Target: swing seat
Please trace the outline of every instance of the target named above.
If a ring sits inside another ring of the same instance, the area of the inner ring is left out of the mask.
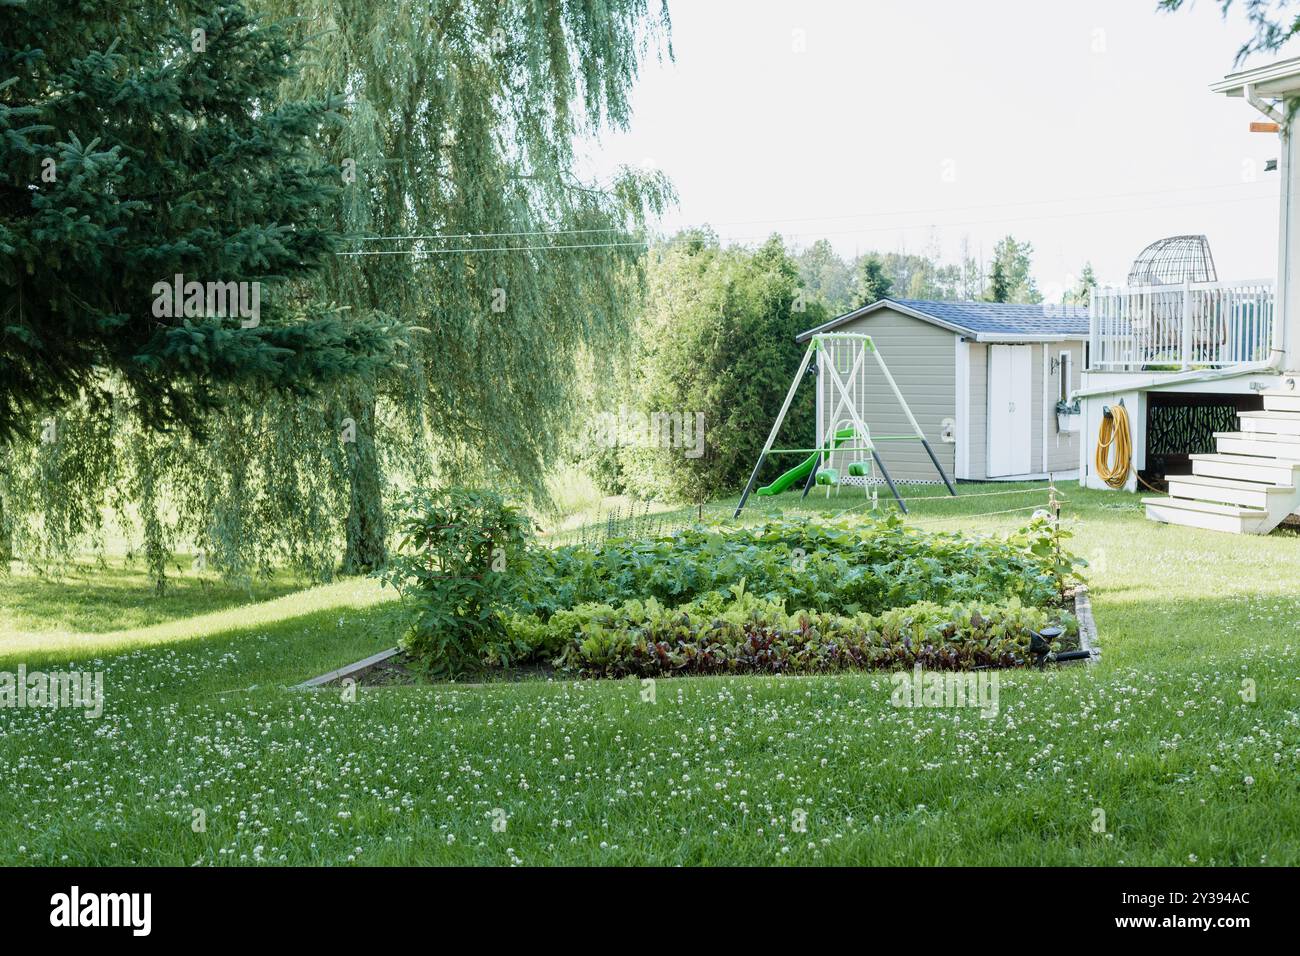
[[[832,468],[826,468],[818,472],[816,478],[816,484],[833,486],[839,484],[839,475],[837,470]]]
[[[869,477],[871,474],[872,463],[869,461],[857,461],[849,464],[849,475],[852,477]]]

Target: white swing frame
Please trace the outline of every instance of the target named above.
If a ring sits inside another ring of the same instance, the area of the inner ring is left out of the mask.
[[[868,450],[904,514],[907,509],[872,441],[862,410],[866,402],[865,357],[869,352],[902,410],[916,439],[921,442],[951,494],[955,496],[956,491],[949,477],[943,469],[871,336],[861,333],[827,332],[812,336],[753,471],[733,516],[738,517],[753,489],[758,473],[769,454],[776,452],[803,452],[803,449],[773,449],[773,445],[813,357],[817,356],[817,375],[816,448],[811,450],[820,457],[809,477],[809,488],[822,468],[822,460],[840,451]],[[846,408],[855,433],[854,441],[863,444],[849,449],[836,449],[833,436],[839,431],[838,416]],[[834,347],[842,342],[856,346],[846,382],[835,365]],[[829,418],[823,414],[826,398],[834,399],[837,392],[839,397]],[[832,421],[830,437],[825,434],[825,422]]]

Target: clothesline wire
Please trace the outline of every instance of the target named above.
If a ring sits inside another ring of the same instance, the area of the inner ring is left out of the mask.
[[[785,234],[786,239],[795,239],[808,236],[855,235],[920,228],[952,228],[966,226],[1060,220],[1084,216],[1111,215],[1237,202],[1272,200],[1272,196],[1250,196],[1133,208],[1124,210],[1091,209],[1045,215],[968,220],[945,223],[920,223],[883,225],[844,230],[827,230]],[[338,251],[334,255],[354,257],[380,255],[405,255],[418,257],[478,253],[529,252],[549,252],[572,249],[581,250],[649,245],[651,240],[644,239],[635,242],[581,243],[565,243],[554,245],[531,244],[518,246],[493,246],[469,248],[402,249]],[[726,242],[762,241],[764,235],[723,237]],[[693,240],[689,236],[660,240],[656,245],[669,246]]]
[[[968,498],[978,498],[1014,494],[1041,494],[1046,490],[1049,494],[1055,490],[1055,501],[1060,502],[1067,500],[1052,484],[1045,489],[1036,487],[993,492],[974,493],[956,496],[944,495],[912,496],[899,496],[906,502],[937,500],[956,501]],[[1031,510],[1048,510],[1050,500],[1041,504],[978,514],[960,514],[937,516],[939,521],[958,517],[973,518]],[[874,503],[869,500],[839,512],[834,516],[837,517],[857,511]]]
[[[958,206],[881,210],[833,215],[741,220],[727,220],[711,222],[712,226],[759,225],[775,223],[811,222],[904,215],[924,215],[949,212],[1009,208],[1031,205],[1057,204],[1067,202],[1094,202],[1098,200],[1205,190],[1235,188],[1245,185],[1252,185],[1252,181],[1236,180],[1229,182],[1199,186],[1189,186],[1064,198],[1020,200],[1009,202]],[[479,232],[416,234],[408,235],[396,234],[357,236],[354,241],[436,241],[443,240],[579,234],[628,231],[619,226],[578,228],[523,230],[499,232]]]

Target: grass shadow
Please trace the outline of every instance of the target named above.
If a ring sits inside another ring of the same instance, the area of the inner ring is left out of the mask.
[[[156,594],[146,571],[138,565],[79,561],[57,577],[40,575],[26,570],[14,570],[3,578],[3,600],[0,604],[0,633],[99,633],[140,628],[233,607],[242,606],[289,594],[302,588],[302,582],[283,572],[249,589],[187,571],[170,573],[164,594]]]

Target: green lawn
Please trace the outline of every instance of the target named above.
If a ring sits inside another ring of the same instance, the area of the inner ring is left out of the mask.
[[[176,596],[154,600],[137,574],[88,567],[61,584],[17,574],[0,581],[0,669],[71,666],[105,672],[107,709],[99,721],[68,710],[0,710],[0,863],[126,864],[381,863],[683,863],[1300,864],[1300,538],[1288,532],[1250,539],[1147,523],[1135,497],[1066,487],[1065,512],[1080,522],[1073,547],[1088,559],[1104,659],[1098,667],[1000,674],[1000,713],[989,721],[970,710],[893,708],[888,676],[697,678],[659,681],[649,703],[637,681],[382,688],[347,701],[337,692],[298,692],[287,686],[395,643],[392,603],[370,581],[347,581],[299,592],[282,581],[253,597],[183,576]],[[1010,529],[1029,513],[986,514],[1044,502],[1041,485],[1020,497],[1003,485],[962,485],[963,501],[916,501],[914,520],[925,526],[983,531]],[[813,511],[861,506],[862,494],[845,489],[838,497],[809,499]],[[748,518],[802,503],[789,496],[754,500]],[[1243,678],[1255,682],[1255,702],[1242,701]],[[726,502],[704,509],[708,518],[730,513]],[[1106,832],[1092,831],[1101,809]]]

